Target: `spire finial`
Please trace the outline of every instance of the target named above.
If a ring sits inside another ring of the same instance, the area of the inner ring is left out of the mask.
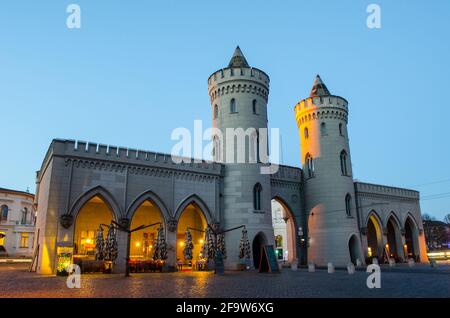
[[[327,87],[326,86],[323,82],[319,74],[317,74],[312,88],[310,93],[310,97],[317,96],[329,96],[331,95]]]
[[[239,46],[239,44],[236,48],[230,61],[228,67],[250,67]]]

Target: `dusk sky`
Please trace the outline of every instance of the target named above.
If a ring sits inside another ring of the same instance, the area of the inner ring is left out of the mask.
[[[349,132],[354,178],[362,181],[415,189],[421,191],[421,210],[440,219],[450,212],[450,124],[450,101],[447,96],[450,84],[450,1],[334,1],[94,1],[90,0],[54,1],[2,1],[0,9],[0,114],[1,126],[0,187],[35,191],[35,171],[39,169],[52,138],[67,138],[169,153],[175,142],[170,139],[172,129],[179,127],[193,128],[194,119],[203,120],[205,129],[212,124],[206,78],[213,72],[227,65],[236,46],[240,46],[250,65],[264,70],[271,78],[268,111],[270,127],[280,128],[283,141],[283,164],[300,166],[299,138],[293,108],[298,101],[308,96],[316,74],[320,74],[331,93],[349,100]],[[81,6],[81,29],[68,29],[66,8],[71,2]],[[381,9],[381,29],[368,29],[366,7],[372,3],[379,4]]]

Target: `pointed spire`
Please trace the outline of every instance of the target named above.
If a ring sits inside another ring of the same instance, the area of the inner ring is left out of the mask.
[[[331,95],[325,84],[323,82],[319,75],[320,74],[317,74],[312,88],[310,93],[310,97],[317,96],[327,96]]]
[[[228,67],[250,67],[241,50],[239,47],[240,46],[237,46],[231,59],[229,63]]]

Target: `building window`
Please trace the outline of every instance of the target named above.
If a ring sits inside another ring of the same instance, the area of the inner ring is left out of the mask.
[[[22,224],[27,224],[28,212],[28,210],[25,206],[22,211],[21,225]]]
[[[344,136],[343,131],[343,126],[341,122],[339,125],[339,134],[342,136]]]
[[[261,210],[261,195],[262,187],[260,183],[256,183],[253,189],[254,206],[254,210]]]
[[[252,108],[253,114],[257,114],[257,103],[256,99],[254,100],[253,100],[252,104]]]
[[[321,135],[323,136],[327,134],[326,129],[326,124],[323,122],[322,121],[320,128]]]
[[[304,138],[307,139],[309,138],[309,131],[307,127],[305,127],[304,130]]]
[[[234,98],[232,98],[230,102],[230,113],[236,113],[237,111],[236,102]]]
[[[20,242],[20,248],[28,248],[29,246],[29,233],[21,233]]]
[[[308,177],[310,178],[314,177],[315,168],[314,167],[314,162],[312,156],[308,153],[305,158],[305,163]]]
[[[345,198],[346,215],[349,216],[353,215],[351,213],[351,198],[350,194],[347,194]]]
[[[8,213],[9,209],[7,205],[3,205],[1,206],[0,215],[0,221],[4,221],[6,222],[8,218]]]
[[[213,139],[213,155],[214,161],[219,162],[221,162],[221,152],[220,141],[218,136],[214,136]]]
[[[214,106],[214,119],[217,119],[218,117],[218,106],[216,103]]]
[[[348,176],[347,158],[347,154],[345,150],[342,150],[341,154],[340,155],[341,171],[342,175],[347,176]]]

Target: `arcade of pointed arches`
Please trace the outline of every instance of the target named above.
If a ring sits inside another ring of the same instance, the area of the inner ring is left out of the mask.
[[[417,262],[420,262],[419,234],[419,228],[415,219],[411,213],[407,213],[405,218],[402,223],[394,211],[391,211],[383,221],[379,214],[373,209],[368,215],[366,221],[366,231],[365,236],[367,244],[365,253],[366,257],[366,262],[372,263],[371,259],[376,258],[381,262],[388,262],[389,258],[393,259],[397,262],[402,262],[408,259],[413,259]]]

